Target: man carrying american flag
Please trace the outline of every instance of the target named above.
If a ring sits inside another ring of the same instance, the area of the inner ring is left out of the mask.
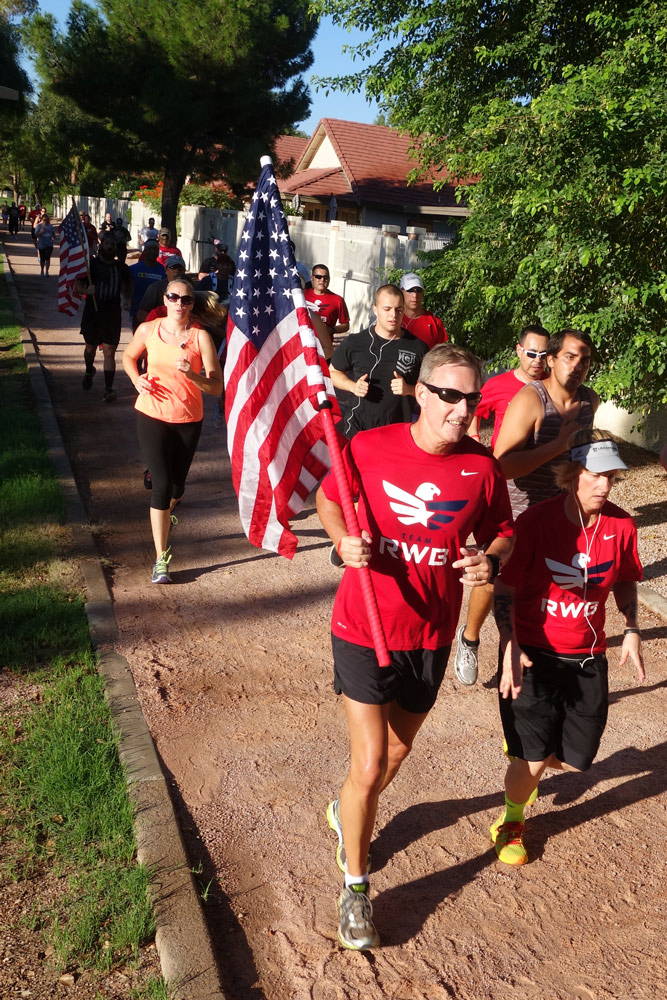
[[[88,246],[86,234],[81,223],[76,205],[73,205],[61,225],[60,265],[57,295],[57,309],[71,316],[77,312],[81,297],[76,288],[75,282],[78,277],[85,277],[88,273]]]
[[[327,401],[337,410],[333,387],[308,314],[270,159],[266,156],[241,240],[237,270],[229,302],[229,337],[225,370],[227,429],[234,487],[238,495],[241,521],[251,543],[291,558],[296,550],[296,540],[288,521],[303,509],[305,501],[330,466],[320,405]]]

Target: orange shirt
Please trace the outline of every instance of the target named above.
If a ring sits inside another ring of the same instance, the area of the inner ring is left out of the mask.
[[[183,335],[183,346],[165,342],[161,335],[160,320],[156,320],[146,338],[147,368],[146,377],[152,381],[152,391],[139,393],[135,408],[150,417],[170,423],[188,423],[203,420],[203,399],[201,390],[182,372],[176,368],[176,361],[186,354],[193,371],[199,373],[203,366],[198,340],[199,327],[192,325]]]

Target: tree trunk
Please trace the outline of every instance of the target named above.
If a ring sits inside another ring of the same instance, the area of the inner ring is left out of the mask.
[[[164,171],[161,210],[161,226],[168,229],[170,234],[170,244],[175,245],[177,229],[177,213],[179,197],[185,182],[187,171],[182,164],[168,164]]]

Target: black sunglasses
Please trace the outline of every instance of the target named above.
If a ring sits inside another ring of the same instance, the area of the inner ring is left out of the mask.
[[[311,278],[316,278],[326,280],[330,280],[330,276],[327,274],[317,273],[313,273]]]
[[[185,306],[194,304],[194,297],[189,294],[180,295],[174,292],[165,292],[165,298],[172,303],[180,301]]]
[[[464,393],[452,388],[444,387],[439,387],[423,382],[421,383],[431,392],[437,395],[442,401],[452,405],[458,404],[461,400],[465,399],[467,408],[474,410],[480,402],[483,393],[479,391],[468,393]]]

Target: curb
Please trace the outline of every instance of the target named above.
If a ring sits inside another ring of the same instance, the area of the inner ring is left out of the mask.
[[[152,871],[150,890],[156,925],[155,941],[163,975],[175,1000],[225,1000],[214,952],[164,774],[139,702],[128,661],[114,649],[119,635],[111,597],[84,506],[75,482],[36,347],[26,323],[11,267],[3,247],[0,252],[11,300],[21,331],[21,340],[40,423],[46,439],[48,452],[64,496],[66,523],[71,527],[74,547],[85,582],[87,597],[85,607],[92,643],[98,654],[98,669],[103,678],[112,718],[119,734],[119,755],[124,768],[128,792],[134,808],[138,860]]]

